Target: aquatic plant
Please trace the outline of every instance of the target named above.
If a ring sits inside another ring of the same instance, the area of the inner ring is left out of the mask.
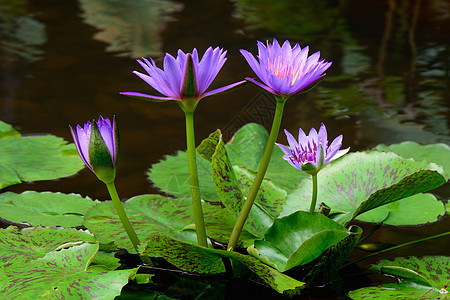
[[[312,128],[307,136],[301,128],[297,139],[285,129],[288,146],[274,147],[278,134],[285,102],[291,95],[304,91],[322,79],[331,63],[319,59],[319,54],[308,55],[308,47],[293,46],[287,41],[281,45],[274,39],[272,43],[258,43],[258,61],[247,50],[240,50],[261,82],[251,78],[246,79],[275,96],[276,108],[270,135],[260,124],[244,124],[226,144],[219,129],[213,132],[196,147],[194,135],[193,114],[200,99],[241,86],[244,81],[206,92],[225,62],[226,50],[208,48],[200,61],[195,48],[190,54],[179,50],[177,59],[166,53],[163,70],[158,68],[152,58],[138,61],[148,74],[134,72],[164,96],[155,96],[134,92],[122,94],[155,101],[176,100],[185,113],[187,149],[151,166],[147,176],[163,194],[138,195],[122,202],[115,187],[119,153],[119,137],[116,119],[102,118],[71,129],[75,144],[69,144],[53,136],[22,136],[8,124],[0,122],[0,187],[5,188],[22,182],[62,178],[77,173],[84,163],[108,188],[112,201],[99,201],[73,194],[27,191],[19,194],[4,189],[0,195],[0,216],[12,225],[0,231],[0,291],[3,297],[32,299],[44,296],[52,298],[114,299],[129,280],[146,286],[141,292],[147,297],[157,298],[159,293],[147,286],[156,272],[190,273],[204,276],[194,285],[202,294],[211,287],[202,280],[238,277],[254,279],[279,293],[299,294],[306,288],[329,283],[339,270],[363,259],[408,245],[450,235],[446,232],[398,245],[378,245],[374,253],[347,261],[353,249],[373,247],[363,242],[383,223],[394,226],[423,224],[435,221],[447,212],[443,202],[427,192],[448,182],[450,147],[443,144],[421,145],[409,142],[350,153],[348,148],[341,150],[343,139],[341,134],[328,145],[328,133],[323,123],[318,130]],[[361,289],[351,292],[350,297],[360,300],[378,292],[392,299],[399,299],[409,292],[436,297],[447,294],[448,257],[410,257],[381,262],[371,268],[403,279],[401,283]],[[354,224],[355,219],[375,224],[363,237],[363,229]],[[132,260],[138,254],[142,261]]]

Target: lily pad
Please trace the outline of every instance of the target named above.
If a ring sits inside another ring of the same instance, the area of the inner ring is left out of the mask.
[[[12,265],[17,266],[27,265],[31,261],[44,256],[49,252],[59,248],[66,247],[86,242],[95,242],[94,236],[88,232],[72,229],[67,229],[45,228],[40,227],[26,228],[20,231],[16,226],[11,226],[6,229],[0,229],[0,268],[7,267]]]
[[[172,264],[185,271],[200,274],[217,274],[225,272],[225,268],[223,263],[223,259],[230,259],[233,265],[236,263],[243,264],[279,293],[298,294],[303,286],[304,288],[304,283],[287,276],[264,264],[257,259],[253,257],[230,251],[218,250],[201,247],[196,245],[178,241],[166,236],[160,235],[155,235],[149,239],[147,244],[141,246],[140,252],[145,255],[156,256],[162,257]]]
[[[14,137],[19,137],[20,135],[20,133],[13,129],[13,127],[9,124],[2,121],[0,121],[0,139],[4,139]]]
[[[68,144],[63,139],[51,135],[39,136],[21,137],[16,135],[12,136],[10,135],[5,138],[0,138],[0,170],[7,170],[0,177],[0,188],[24,181],[28,181],[47,180],[70,176],[82,169],[84,165],[79,157],[74,144]]]
[[[370,267],[383,273],[392,275],[415,281],[419,281],[436,289],[439,289],[447,287],[450,279],[450,256],[427,256],[420,258],[412,256],[413,257],[400,257],[396,258],[392,261],[388,260],[382,260],[377,264]]]
[[[426,300],[430,299],[441,300],[445,300],[449,299],[448,294],[442,293],[434,289],[429,289],[431,288],[411,281],[403,281],[397,284],[386,284],[376,287],[369,287],[363,288],[349,292],[349,298],[356,300],[408,300],[415,299]]]
[[[328,164],[318,174],[318,202],[324,202],[334,210],[345,212],[334,219],[342,224],[346,224],[359,215],[374,208],[430,190],[443,184],[448,180],[441,167],[435,164],[403,158],[392,152],[371,151],[367,153],[359,152],[348,154],[340,159]],[[294,192],[288,195],[286,204],[283,208],[282,216],[288,215],[296,211],[308,209],[312,191],[311,179],[302,180]],[[382,222],[386,216],[384,216],[376,222]],[[421,207],[421,213],[427,208]]]
[[[386,152],[393,152],[399,155],[404,158],[412,158],[417,161],[425,160],[430,163],[435,163],[443,167],[448,176],[450,173],[450,146],[446,144],[440,143],[434,144],[422,145],[418,143],[410,141],[408,141],[398,144],[386,145],[382,144],[377,146],[375,149]]]
[[[141,195],[132,198],[122,204],[133,227],[141,241],[144,241],[151,236],[158,234],[165,234],[176,239],[192,241],[196,240],[195,236],[185,229],[194,228],[194,220],[191,203],[189,199],[175,199],[158,195]],[[106,201],[97,204],[88,211],[84,225],[92,232],[101,243],[108,243],[114,241],[116,245],[122,248],[126,248],[130,253],[135,253],[134,249],[125,232],[111,201]],[[230,235],[234,224],[234,221],[225,209],[219,206],[213,206],[204,202],[203,207],[208,236],[213,238],[219,241],[226,242]],[[242,239],[246,245],[252,243],[255,237],[244,231]]]
[[[393,226],[426,224],[437,221],[438,217],[445,215],[445,208],[443,202],[437,199],[434,195],[427,193],[423,194],[421,193],[403,199],[374,209],[362,214],[357,217],[357,220],[376,223],[382,221],[382,223]]]
[[[341,225],[319,213],[309,213],[300,211],[290,215],[276,220],[266,233],[263,240],[256,240],[254,244],[254,249],[249,251],[251,254],[274,267],[279,271],[283,272],[295,267],[304,265],[312,261],[321,255],[325,250],[339,242],[350,235],[349,231]]]
[[[382,260],[377,264],[372,266],[372,269],[378,270],[382,273],[403,278],[399,284],[386,284],[376,287],[372,287],[364,288],[350,292],[349,295],[352,299],[391,299],[395,300],[412,299],[450,299],[448,288],[448,283],[450,279],[450,257],[446,256],[426,256],[421,258],[413,257],[400,257],[393,260]]]
[[[0,194],[0,217],[7,220],[17,223],[25,222],[33,226],[41,225],[42,226],[51,226],[70,227],[81,226],[86,212],[98,201],[93,201],[88,198],[84,198],[76,194],[69,194],[27,191],[20,194],[9,192]]]
[[[189,174],[187,160],[187,153],[184,151],[178,151],[174,156],[166,156],[165,160],[159,162],[153,165],[147,174],[149,179],[164,193],[180,198],[186,198],[190,197],[190,189]],[[219,202],[220,200],[216,192],[211,175],[211,163],[204,159],[197,152],[197,168],[199,179],[199,184],[201,196],[202,199],[209,202]]]
[[[116,271],[100,272],[87,270],[89,264],[98,251],[98,244],[92,244],[84,243],[84,244],[59,251],[49,252],[42,258],[28,262],[28,264],[19,267],[14,265],[9,267],[3,268],[0,274],[0,292],[4,298],[11,299],[35,299],[45,297],[52,299],[67,299],[71,298],[82,299],[114,299],[120,292],[123,286],[128,283],[128,278],[136,273],[137,269],[133,269]]]

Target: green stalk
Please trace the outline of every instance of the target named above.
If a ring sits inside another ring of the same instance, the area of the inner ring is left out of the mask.
[[[312,197],[311,204],[309,212],[311,213],[315,211],[316,204],[317,200],[318,189],[317,184],[317,174],[313,174],[312,177],[313,190],[312,191]]]
[[[207,238],[204,219],[201,200],[200,193],[197,169],[196,160],[195,136],[194,131],[194,112],[189,111],[185,111],[186,127],[187,152],[188,156],[189,177],[190,181],[190,188],[195,224],[196,231],[197,237],[197,241],[200,246],[207,247]]]
[[[138,248],[140,242],[124,210],[113,181],[109,183],[105,183],[107,187],[108,191],[110,195],[116,211],[123,226],[137,253],[139,253]],[[153,265],[149,257],[145,255],[140,255],[141,260],[145,263],[149,265]]]
[[[432,239],[437,238],[448,235],[450,235],[450,231],[447,232],[428,237],[413,241],[398,245],[388,248],[382,250],[356,259],[342,266],[342,268],[346,267],[350,265],[369,258],[380,254],[386,252],[400,248],[414,244]]]
[[[267,169],[280,128],[283,112],[284,106],[287,98],[280,98],[276,97],[276,109],[271,130],[264,154],[257,173],[251,189],[239,215],[232,232],[228,245],[227,250],[232,252],[235,248],[239,239],[242,230],[250,212],[252,206],[254,202]]]

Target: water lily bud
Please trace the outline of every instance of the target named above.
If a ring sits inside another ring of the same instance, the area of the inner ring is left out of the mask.
[[[113,117],[112,123],[108,118],[104,119],[101,115],[98,121],[89,122],[85,123],[83,127],[77,125],[76,130],[70,127],[72,135],[74,139],[76,147],[81,158],[87,167],[102,181],[106,183],[110,183],[114,181],[117,167],[119,152],[119,139],[118,130],[115,117]]]

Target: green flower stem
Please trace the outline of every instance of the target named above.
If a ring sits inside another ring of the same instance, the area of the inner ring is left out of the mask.
[[[284,106],[287,98],[276,98],[276,109],[271,130],[264,154],[257,173],[254,181],[250,191],[246,200],[242,208],[234,227],[229,241],[227,251],[233,251],[235,248],[239,239],[242,230],[250,212],[250,211],[265,175],[273,151],[274,145],[278,136],[282,118]]]
[[[110,195],[116,211],[123,226],[137,253],[139,253],[138,248],[140,242],[124,210],[116,189],[114,182],[106,183],[107,188]],[[153,265],[149,257],[145,255],[140,255],[142,261],[149,265]]]
[[[312,177],[313,190],[312,191],[312,197],[311,204],[309,212],[311,213],[315,211],[316,204],[317,200],[318,189],[317,178],[317,174],[313,174]]]
[[[350,265],[369,258],[380,254],[386,252],[390,251],[407,246],[433,239],[441,237],[448,235],[450,235],[450,231],[428,237],[409,242],[388,248],[382,250],[356,259],[342,266],[342,268],[346,267]]]
[[[207,247],[207,238],[204,219],[201,200],[200,193],[197,169],[196,160],[195,136],[194,133],[194,122],[193,111],[185,111],[186,127],[187,152],[188,156],[189,177],[190,181],[190,187],[193,210],[194,215],[196,232],[197,236],[197,241],[200,246]]]

